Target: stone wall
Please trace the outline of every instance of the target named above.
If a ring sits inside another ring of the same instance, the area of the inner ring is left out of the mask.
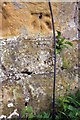
[[[5,36],[11,35],[12,36],[20,34],[23,32],[28,31],[25,33],[38,35],[40,33],[46,35],[52,34],[51,23],[50,13],[48,4],[47,2],[41,3],[43,2],[35,3],[23,2],[25,3],[17,2],[6,2],[1,5],[2,9],[2,35]],[[64,36],[68,39],[73,40],[77,40],[78,38],[78,32],[77,28],[78,24],[78,16],[77,3],[64,2],[56,3],[53,2],[52,5],[54,16],[55,25],[55,29],[61,31],[63,35]]]
[[[26,40],[25,38],[20,36],[20,37],[9,38],[0,40],[2,45],[2,50],[1,48],[2,53],[1,60],[1,74],[2,86],[1,93],[2,97],[1,99],[2,105],[1,107],[3,111],[2,112],[7,114],[8,115],[10,111],[11,110],[12,112],[14,108],[19,110],[24,107],[25,102],[29,99],[29,105],[33,106],[35,112],[37,112],[45,110],[49,108],[51,104],[52,100],[53,77],[53,55],[52,42],[52,38],[50,37],[45,37],[47,38],[42,37],[34,38],[35,39],[29,37],[28,35]],[[73,91],[74,90],[75,91],[79,89],[78,82],[79,77],[78,74],[78,41],[74,41],[73,43],[73,47],[69,47],[69,49],[64,49],[59,56],[58,54],[57,57],[57,73],[56,78],[57,76],[56,89],[56,97],[58,97],[60,95],[64,95],[66,92],[66,95],[69,91],[69,90]],[[13,109],[7,109],[9,108],[7,106],[10,102],[14,104],[14,105]]]
[[[2,9],[2,35],[0,41],[0,52],[1,56],[0,65],[0,73],[1,71],[0,78],[1,85],[0,94],[0,116],[1,114],[5,114],[8,116],[16,107],[19,112],[22,108],[24,108],[25,103],[28,99],[28,105],[32,106],[34,110],[34,112],[39,112],[51,108],[52,99],[53,81],[53,77],[54,73],[53,68],[53,43],[51,25],[51,20],[49,11],[47,3],[17,3],[13,2],[15,3],[4,3],[1,5]],[[57,60],[56,91],[56,97],[66,94],[70,91],[73,92],[73,91],[77,91],[79,88],[79,81],[80,77],[79,72],[79,58],[79,49],[80,41],[79,43],[77,36],[78,38],[77,32],[78,34],[77,25],[79,23],[75,22],[78,19],[75,15],[76,7],[77,3],[52,3],[54,13],[55,25],[56,30],[60,30],[62,32],[62,36],[65,36],[65,38],[71,40],[72,44],[73,42],[73,47],[69,47],[67,50],[66,48],[58,55],[57,56]],[[14,106],[11,108],[7,107],[9,103],[13,103]],[[42,17],[40,20],[40,15],[42,15]]]

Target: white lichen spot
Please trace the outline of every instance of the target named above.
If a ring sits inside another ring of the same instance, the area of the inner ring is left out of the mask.
[[[20,117],[19,116],[18,112],[17,114],[17,109],[15,109],[13,113],[11,113],[8,117],[8,119],[10,119],[14,116]]]
[[[13,103],[10,103],[7,105],[10,109],[10,107],[14,107]]]
[[[0,120],[2,119],[6,120],[6,116],[5,115],[1,115],[0,118]]]
[[[25,97],[25,102],[27,102],[28,103],[30,99],[28,96],[26,99]]]

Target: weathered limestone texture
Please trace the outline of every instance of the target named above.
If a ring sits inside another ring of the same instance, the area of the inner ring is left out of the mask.
[[[29,104],[33,106],[35,112],[37,112],[45,110],[49,108],[51,104],[52,100],[52,96],[53,78],[53,61],[52,57],[53,55],[52,42],[52,38],[50,37],[45,37],[31,38],[28,35],[26,40],[25,38],[20,36],[20,37],[9,38],[0,40],[2,45],[2,50],[1,65],[2,75],[1,73],[2,83],[2,93],[1,91],[3,98],[2,96],[3,113],[9,115],[10,111],[11,110],[12,112],[14,108],[19,110],[24,107],[24,102],[25,104],[26,100],[29,100]],[[59,54],[61,55],[57,55],[57,77],[56,92],[56,96],[63,95],[69,92],[69,90],[75,91],[75,90],[79,89],[78,82],[78,41],[75,41],[71,43],[73,43],[73,47],[69,47],[69,49],[65,49]],[[14,105],[13,109],[10,109],[7,106],[10,102],[14,104]]]
[[[49,7],[47,2],[45,3],[40,2],[38,3],[34,2],[36,3],[26,2],[22,3],[18,2],[13,2],[9,3],[5,2],[2,6],[2,26],[3,36],[13,35],[11,36],[17,35],[21,33],[26,29],[29,34],[32,33],[37,34],[41,33],[42,34],[48,35],[52,33],[51,26],[51,21]],[[77,3],[72,3],[67,2],[59,3],[54,3],[53,1],[52,5],[54,14],[55,26],[56,30],[60,30],[62,33],[67,39],[76,40],[78,36],[77,25],[78,20],[76,15],[78,14],[76,10],[77,8]]]
[[[8,116],[17,108],[18,112],[22,110],[23,107],[24,109],[25,102],[28,101],[28,105],[31,105],[33,108],[35,113],[37,113],[41,111],[49,109],[51,106],[52,101],[53,79],[54,72],[53,69],[53,41],[52,37],[51,21],[49,9],[47,3],[26,3],[11,2],[13,3],[7,2],[2,3],[4,4],[0,4],[0,6],[2,10],[0,14],[2,13],[2,35],[0,39],[0,53],[1,57],[0,64],[0,81],[1,85],[0,94],[0,115],[4,114]],[[56,89],[56,98],[60,95],[64,95],[65,93],[67,94],[71,89],[71,92],[75,91],[79,89],[79,81],[80,77],[79,73],[80,67],[79,62],[80,58],[79,53],[79,47],[80,43],[78,40],[77,20],[75,23],[76,18],[75,13],[77,3],[52,3],[53,10],[54,12],[55,26],[56,30],[58,30],[62,32],[62,36],[65,36],[65,38],[71,40],[72,44],[73,42],[73,47],[69,47],[69,49],[65,49],[58,55],[57,56],[57,73],[56,78],[57,76]],[[13,104],[12,107],[9,107],[9,104]]]

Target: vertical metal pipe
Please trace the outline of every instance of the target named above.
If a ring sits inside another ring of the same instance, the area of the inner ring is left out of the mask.
[[[52,110],[53,110],[52,115],[52,119],[55,120],[55,97],[56,83],[56,38],[55,33],[54,20],[53,15],[52,8],[50,0],[48,0],[49,7],[51,16],[52,24],[53,37],[54,45],[54,75],[53,88],[53,97]]]

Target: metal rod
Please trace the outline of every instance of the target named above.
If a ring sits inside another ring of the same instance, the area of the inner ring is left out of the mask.
[[[52,8],[50,0],[48,0],[49,7],[51,16],[52,24],[53,37],[54,45],[54,75],[53,88],[53,97],[52,110],[53,110],[52,113],[52,119],[55,120],[55,116],[56,118],[55,113],[55,97],[56,83],[56,38],[55,33],[54,20],[53,15]]]

